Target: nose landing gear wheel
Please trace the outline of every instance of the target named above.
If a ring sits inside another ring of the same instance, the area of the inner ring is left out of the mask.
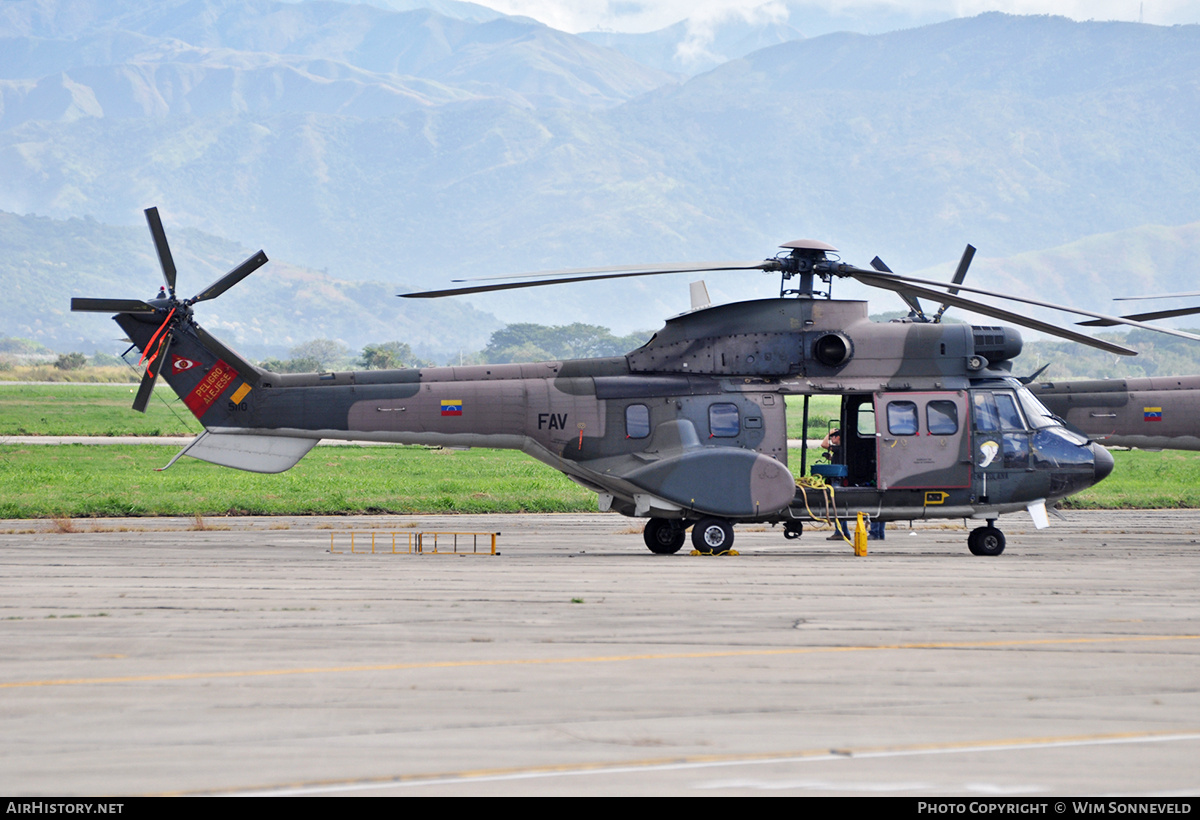
[[[970,531],[968,538],[968,547],[971,553],[978,556],[998,556],[1004,551],[1006,543],[1005,536],[998,528],[990,525]]]
[[[732,548],[734,537],[733,526],[727,521],[715,518],[706,518],[697,523],[693,528],[692,537],[693,545],[697,552],[704,554],[719,554],[729,552]]]
[[[644,527],[643,535],[646,546],[655,554],[674,554],[682,547],[686,539],[685,528],[685,522],[671,520],[659,518],[651,518]]]

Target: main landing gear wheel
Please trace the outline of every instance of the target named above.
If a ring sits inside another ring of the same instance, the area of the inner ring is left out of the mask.
[[[1004,534],[997,528],[990,525],[972,530],[968,537],[968,546],[971,553],[978,556],[998,556],[1004,551],[1006,543]]]
[[[712,518],[706,518],[694,525],[692,533],[692,542],[696,551],[702,554],[719,554],[729,552],[732,548],[734,537],[733,527],[731,523],[722,519]]]
[[[785,524],[783,534],[785,539],[792,540],[800,538],[803,533],[803,523],[799,521],[790,521]]]
[[[685,522],[652,517],[647,523],[643,532],[644,540],[650,551],[656,554],[672,554],[677,552],[686,541]]]

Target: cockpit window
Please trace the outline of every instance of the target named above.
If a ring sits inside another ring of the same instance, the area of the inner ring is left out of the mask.
[[[1024,430],[1025,426],[1012,394],[1007,391],[974,391],[972,397],[975,413],[975,428],[982,431],[1013,430]]]
[[[998,392],[994,394],[1000,417],[1001,428],[1008,430],[1021,430],[1025,429],[1022,418],[1017,408],[1015,400],[1012,394],[1005,392]]]
[[[999,412],[992,394],[980,391],[972,393],[972,400],[974,408],[975,428],[980,431],[991,432],[999,429]]]
[[[1036,430],[1059,425],[1059,423],[1050,411],[1025,387],[1021,387],[1016,392],[1021,405],[1032,428]]]

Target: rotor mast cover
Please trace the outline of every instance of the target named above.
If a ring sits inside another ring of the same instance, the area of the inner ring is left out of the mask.
[[[823,254],[827,252],[837,252],[838,249],[827,243],[811,239],[800,239],[788,242],[778,246],[784,249],[796,251],[819,251]]]

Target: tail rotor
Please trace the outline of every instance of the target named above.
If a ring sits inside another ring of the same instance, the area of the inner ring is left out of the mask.
[[[168,361],[173,334],[185,325],[190,326],[204,342],[216,341],[195,322],[192,313],[192,304],[216,298],[244,279],[268,261],[266,254],[260,250],[191,298],[182,301],[176,297],[176,268],[157,207],[145,209],[145,214],[158,257],[165,285],[165,297],[146,300],[102,298],[72,298],[71,311],[129,314],[154,314],[162,317],[161,324],[144,348],[139,363],[145,362],[145,371],[133,404],[133,409],[144,413],[161,369]],[[220,351],[228,350],[221,344]]]

